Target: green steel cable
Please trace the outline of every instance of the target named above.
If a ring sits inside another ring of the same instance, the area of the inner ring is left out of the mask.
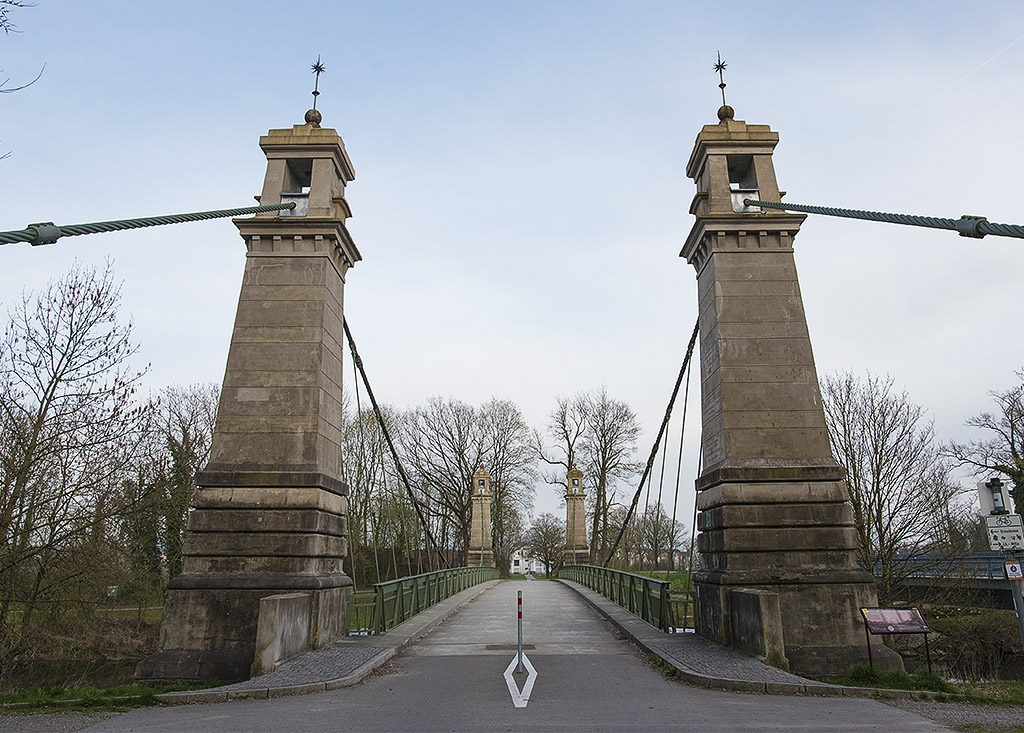
[[[360,374],[368,396],[384,437],[392,455],[397,470],[426,535],[438,556],[448,569],[451,565],[444,555],[434,538],[423,514],[420,503],[416,499],[410,481],[399,456],[367,377],[362,360],[359,355],[348,325],[347,319],[343,318],[343,326],[344,334],[348,341],[353,360]]]
[[[668,426],[674,404],[696,344],[699,333],[699,319],[694,328],[689,343],[662,422],[651,452],[649,456],[641,479],[629,509],[610,552],[604,560],[603,567],[607,568],[621,541],[628,525],[635,511],[645,482],[652,469],[663,436]],[[686,409],[685,403],[682,409]]]
[[[264,212],[295,209],[295,202],[291,203],[211,211],[169,215],[123,220],[115,220],[82,224],[57,226],[50,222],[31,224],[22,230],[0,232],[0,244],[27,242],[35,246],[54,243],[62,236],[73,236],[147,227],[254,214]]]
[[[1017,238],[1024,238],[1024,226],[989,222],[985,217],[965,215],[958,219],[954,219],[837,208],[763,201],[755,199],[744,199],[744,205],[773,209],[793,211],[839,217],[957,231],[963,237],[981,238],[989,234]]]

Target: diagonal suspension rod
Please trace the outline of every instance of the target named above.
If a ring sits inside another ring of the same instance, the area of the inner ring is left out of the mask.
[[[642,491],[643,486],[653,466],[663,436],[668,426],[674,404],[693,353],[699,333],[699,319],[689,341],[684,359],[672,392],[662,423],[654,443],[643,474],[626,517],[621,526],[617,537],[607,557],[603,564],[603,568],[608,566],[618,547],[635,510]]]
[[[389,431],[374,395],[348,325],[347,319],[343,318],[344,333],[348,341],[354,362],[361,376],[376,417],[393,458],[398,472],[427,537],[439,558],[450,569],[451,565],[438,546],[424,517],[420,504],[415,497],[408,477],[400,460]]]
[[[989,234],[1008,237],[1024,238],[1024,226],[989,222],[985,217],[964,215],[958,219],[954,219],[872,211],[843,209],[839,208],[763,201],[756,199],[744,199],[744,205],[772,209],[793,211],[839,217],[956,231],[963,237],[981,238]]]
[[[35,246],[55,243],[60,237],[73,236],[173,224],[234,216],[241,216],[265,212],[295,209],[295,202],[290,202],[285,204],[280,204],[148,217],[123,220],[115,220],[82,224],[56,226],[52,222],[32,223],[22,230],[0,232],[0,244],[27,242]]]

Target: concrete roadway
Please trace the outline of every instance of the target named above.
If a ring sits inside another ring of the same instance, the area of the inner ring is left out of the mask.
[[[877,731],[926,732],[949,730],[916,715],[868,699],[769,696],[729,693],[693,688],[667,678],[617,635],[613,628],[571,590],[555,581],[506,581],[481,594],[377,674],[358,686],[314,695],[135,710],[92,726],[89,731],[404,731],[770,731]],[[538,675],[528,707],[515,709],[502,674],[515,653],[517,589],[524,592],[524,643]],[[493,645],[510,645],[497,651]]]

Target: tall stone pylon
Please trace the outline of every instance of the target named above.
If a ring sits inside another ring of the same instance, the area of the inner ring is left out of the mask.
[[[585,497],[582,484],[583,472],[574,466],[567,473],[567,488],[565,496],[566,504],[566,533],[567,537],[566,548],[564,555],[564,564],[569,565],[587,564],[589,560],[589,551],[586,532]]]
[[[744,206],[744,198],[781,201],[771,156],[780,137],[767,126],[735,121],[732,108],[722,105],[718,124],[703,126],[687,165],[687,175],[696,182],[697,190],[689,211],[697,218],[680,254],[696,269],[698,285],[704,468],[696,483],[700,534],[697,542],[704,566],[696,575],[698,633],[719,642],[741,646],[750,627],[750,605],[765,602],[754,614],[774,612],[781,620],[785,656],[794,672],[820,676],[845,671],[853,662],[868,659],[859,608],[877,604],[873,579],[856,562],[857,537],[842,468],[833,460],[795,265],[793,240],[806,216]],[[888,651],[879,647],[876,662]]]
[[[271,594],[302,593],[311,595],[310,640],[315,647],[345,635],[347,602],[352,583],[341,566],[347,553],[347,486],[340,480],[343,290],[346,271],[362,258],[344,224],[351,213],[344,197],[346,183],[354,179],[354,170],[337,131],[320,127],[320,112],[309,110],[305,124],[270,131],[259,140],[268,162],[260,204],[297,203],[293,210],[234,220],[248,251],[208,466],[200,473],[187,524],[182,573],[171,580],[166,590],[159,651],[139,664],[135,675],[142,680],[188,682],[217,679],[225,682],[247,678],[253,661],[260,599]]]
[[[492,542],[490,475],[486,469],[481,468],[473,473],[471,489],[471,520],[469,545],[467,549],[467,558],[466,565],[470,567],[495,567],[495,561]]]

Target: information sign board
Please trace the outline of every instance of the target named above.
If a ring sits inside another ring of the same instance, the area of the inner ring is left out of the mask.
[[[1012,562],[1006,562],[1005,564],[1006,575],[1008,580],[1020,580],[1024,579],[1024,574],[1022,571],[1021,563],[1016,561]]]
[[[1005,551],[1024,550],[1024,523],[1021,516],[1016,514],[1004,514],[1000,515],[990,515],[985,518],[990,547],[994,551]]]
[[[860,610],[864,618],[867,629],[872,634],[930,633],[930,629],[918,608],[861,608]]]

